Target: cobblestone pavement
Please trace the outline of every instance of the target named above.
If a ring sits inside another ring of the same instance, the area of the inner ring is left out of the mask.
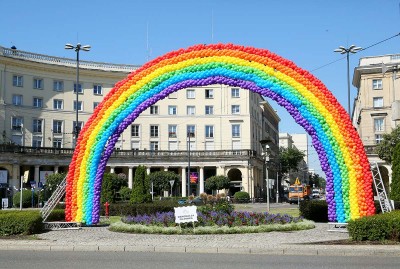
[[[4,239],[0,240],[0,250],[15,249],[26,250],[101,251],[148,251],[219,253],[242,253],[296,255],[377,255],[400,256],[400,245],[393,246],[371,245],[337,245],[317,244],[320,242],[345,239],[349,237],[347,233],[329,232],[327,224],[317,223],[315,229],[289,232],[275,232],[251,234],[207,235],[164,235],[130,234],[111,232],[105,227],[84,227],[78,230],[66,230],[50,231],[39,235],[40,240],[14,240]]]

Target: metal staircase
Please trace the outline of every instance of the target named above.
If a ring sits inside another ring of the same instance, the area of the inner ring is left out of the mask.
[[[40,212],[42,216],[43,220],[44,223],[52,211],[59,202],[64,195],[66,191],[66,176],[58,186],[49,199],[41,210]]]
[[[373,179],[379,202],[381,207],[382,213],[386,213],[391,211],[393,210],[392,205],[387,195],[382,179],[377,162],[372,162],[371,164],[370,162],[371,171],[373,175]]]

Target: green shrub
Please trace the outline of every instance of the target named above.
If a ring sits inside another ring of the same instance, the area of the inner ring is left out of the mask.
[[[355,220],[349,221],[347,228],[349,232],[350,237],[354,240],[359,241],[363,241],[367,240],[376,241],[391,240],[400,242],[400,211],[396,210],[389,213],[381,214],[365,217]]]
[[[250,197],[248,193],[243,191],[239,191],[234,194],[234,199],[236,203],[248,203],[250,201]]]
[[[32,191],[30,190],[23,190],[22,193],[22,207],[26,208],[27,207],[32,207]],[[13,203],[14,207],[20,207],[20,192],[18,192],[14,194],[13,199]],[[38,201],[36,192],[35,191],[33,196],[34,202],[36,206],[37,201]]]
[[[43,225],[41,216],[39,212],[31,210],[29,211],[0,211],[0,236],[11,235],[20,235],[18,234],[27,235],[31,234],[40,233],[43,229]]]
[[[64,221],[65,219],[65,210],[63,209],[54,209],[50,214],[46,220],[46,222],[57,221]]]
[[[124,186],[120,189],[119,193],[122,201],[128,201],[130,199],[132,191],[129,187]]]
[[[154,214],[157,212],[167,212],[174,211],[174,207],[178,207],[177,201],[173,200],[164,200],[160,201],[155,201],[152,203],[133,204],[131,203],[116,203],[110,204],[109,209],[109,216],[126,216],[128,215],[133,216],[147,214]],[[105,216],[105,209],[102,205],[100,214]]]
[[[306,219],[311,220],[317,222],[328,222],[328,208],[327,204],[325,200],[308,200],[303,201],[300,201],[300,205],[299,209],[300,211],[300,215],[304,217]]]

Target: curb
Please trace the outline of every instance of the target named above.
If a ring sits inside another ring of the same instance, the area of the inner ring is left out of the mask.
[[[219,247],[205,248],[174,246],[161,246],[155,247],[153,246],[107,245],[27,245],[0,245],[0,251],[14,251],[18,250],[23,251],[77,251],[81,252],[85,251],[92,252],[153,252],[158,253],[162,252],[173,253],[181,253],[214,254],[243,254],[266,255],[311,256],[375,256],[400,257],[400,249],[381,249],[383,248],[374,249],[369,247],[367,248],[341,248],[337,246],[320,248],[317,244],[311,248],[302,246],[302,248],[296,247],[256,248],[233,248]]]

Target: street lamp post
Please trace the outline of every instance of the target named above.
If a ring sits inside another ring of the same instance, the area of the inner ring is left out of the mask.
[[[86,45],[82,46],[79,42],[76,46],[74,46],[68,43],[65,45],[65,49],[74,49],[76,53],[76,90],[76,121],[74,133],[75,137],[75,145],[76,145],[80,130],[80,128],[78,120],[78,103],[79,97],[78,99],[79,93],[79,54],[80,50],[86,51],[90,51],[91,47],[90,45]]]
[[[187,197],[191,196],[190,195],[190,151],[191,143],[190,139],[192,135],[193,134],[189,131],[187,134],[188,140],[187,151],[188,149],[188,165],[187,182]]]
[[[264,158],[265,168],[266,176],[265,180],[266,180],[267,201],[267,212],[271,211],[270,210],[270,195],[269,178],[268,163],[270,159],[270,150],[269,143],[272,141],[269,139],[264,139],[260,141],[260,142],[262,146],[262,154]]]
[[[351,115],[350,106],[350,74],[349,59],[349,55],[350,53],[354,54],[363,49],[361,47],[357,47],[354,45],[352,45],[348,48],[346,48],[342,46],[338,46],[340,47],[334,50],[334,52],[337,52],[342,54],[346,54],[347,64],[347,77],[348,95],[348,112],[349,116]]]

